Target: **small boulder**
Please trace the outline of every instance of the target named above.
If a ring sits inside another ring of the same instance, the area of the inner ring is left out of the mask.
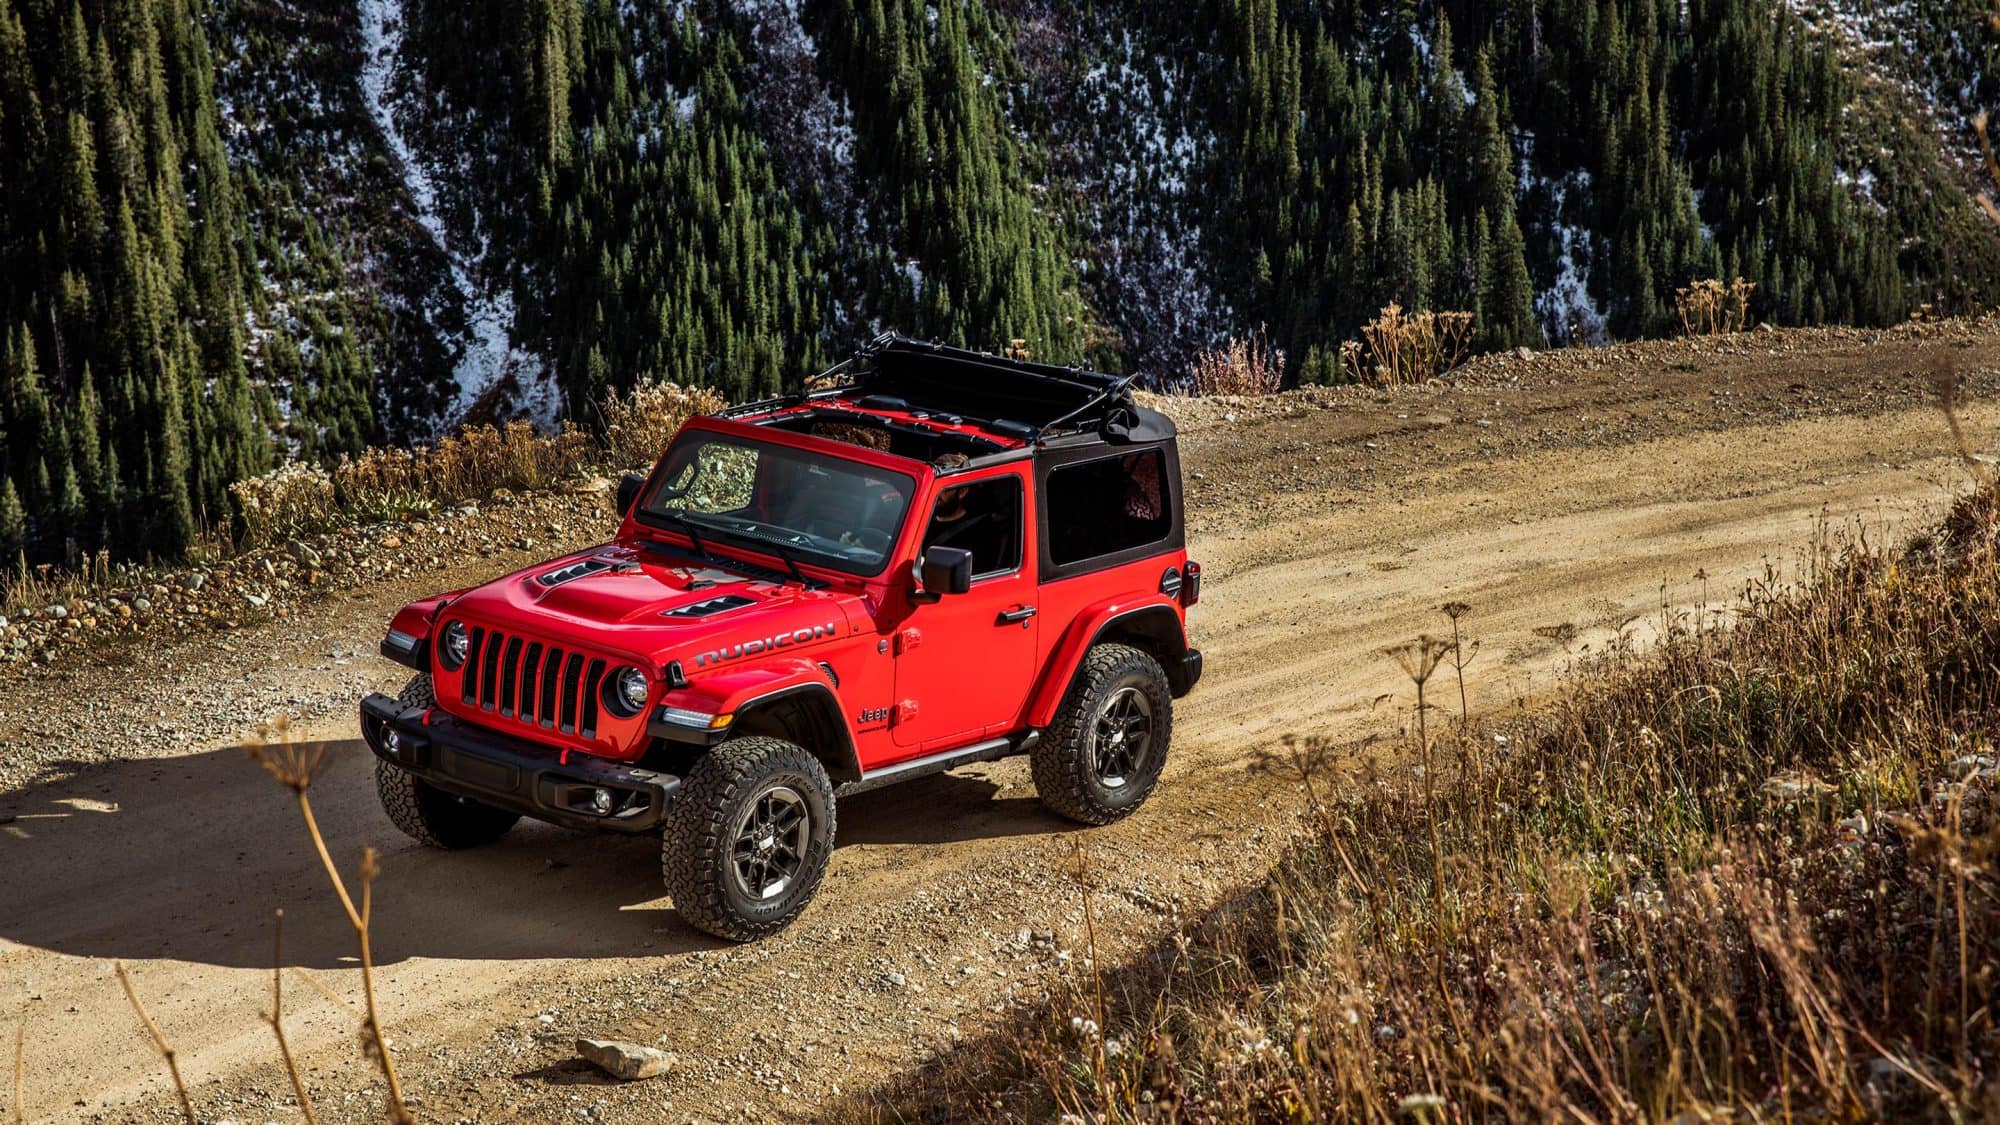
[[[650,1079],[666,1073],[676,1062],[676,1055],[628,1041],[577,1039],[576,1049],[579,1056],[610,1075],[623,1081]]]

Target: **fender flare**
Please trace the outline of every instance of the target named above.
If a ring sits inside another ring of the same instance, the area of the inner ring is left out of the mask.
[[[465,591],[452,591],[411,602],[398,611],[392,619],[380,647],[382,655],[419,673],[429,673],[429,640],[440,609]],[[396,641],[399,636],[411,638],[407,646]]]
[[[1051,653],[1043,674],[1030,698],[1026,721],[1031,730],[1049,727],[1089,649],[1108,637],[1131,636],[1141,647],[1154,654],[1171,677],[1188,650],[1184,626],[1173,601],[1159,594],[1136,598],[1116,599],[1100,603],[1078,615]]]
[[[826,673],[816,662],[801,658],[791,658],[706,676],[689,686],[666,694],[661,703],[717,715],[734,716],[726,731],[730,735],[787,704],[807,708],[820,737],[809,739],[792,732],[803,748],[820,760],[835,783],[860,777],[860,768],[852,734]]]

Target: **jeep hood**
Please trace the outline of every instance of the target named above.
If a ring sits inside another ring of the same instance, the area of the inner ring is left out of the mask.
[[[666,661],[715,647],[718,640],[751,640],[775,631],[818,630],[817,638],[850,632],[850,616],[844,607],[854,596],[753,577],[717,566],[673,559],[615,542],[541,563],[471,590],[450,604],[443,616],[457,613],[491,627]]]

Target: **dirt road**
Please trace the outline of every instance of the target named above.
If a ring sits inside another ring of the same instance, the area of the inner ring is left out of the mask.
[[[1749,335],[1718,346],[1662,345],[1492,362],[1454,388],[1287,396],[1254,404],[1199,403],[1183,411],[1193,552],[1208,569],[1196,626],[1210,676],[1181,707],[1170,776],[1144,811],[1124,824],[1083,833],[1039,810],[1023,762],[998,763],[854,798],[842,806],[840,845],[818,903],[785,935],[751,947],[722,947],[680,924],[658,888],[653,844],[530,826],[480,853],[440,855],[410,846],[380,814],[348,709],[360,689],[396,686],[399,671],[369,654],[391,609],[420,590],[495,573],[554,547],[466,562],[307,605],[292,618],[229,635],[128,647],[90,667],[0,687],[0,733],[39,730],[77,764],[0,797],[1,1029],[24,1013],[31,1120],[171,1120],[164,1074],[111,974],[121,959],[180,1055],[204,1119],[297,1120],[268,1026],[272,908],[286,909],[286,957],[349,999],[359,992],[351,944],[289,800],[209,719],[250,709],[324,715],[307,726],[334,744],[334,764],[312,793],[335,854],[351,863],[364,844],[383,852],[375,909],[382,1003],[407,1081],[428,1121],[793,1118],[948,1045],[1082,955],[1072,844],[1083,841],[1098,884],[1107,955],[1257,875],[1288,829],[1299,798],[1272,756],[1287,734],[1354,740],[1393,733],[1408,715],[1407,685],[1378,649],[1446,624],[1434,607],[1463,600],[1482,650],[1471,671],[1476,708],[1533,699],[1576,653],[1648,634],[1663,604],[1722,603],[1744,582],[1790,566],[1820,521],[1886,532],[1935,510],[1964,478],[1916,372],[1932,341],[1860,334]],[[343,1007],[288,976],[286,1022],[325,1121],[370,1119],[377,1095]],[[682,1059],[666,1079],[607,1087],[568,1059],[577,1034],[656,1040]],[[1957,331],[1977,401],[1992,400],[2000,330]],[[144,721],[163,733],[153,750],[106,760],[91,747],[119,724]],[[2000,411],[1977,404],[1968,415],[1973,435],[2000,433]]]

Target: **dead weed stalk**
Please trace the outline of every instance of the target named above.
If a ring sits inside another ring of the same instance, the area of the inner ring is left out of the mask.
[[[128,972],[122,962],[114,962],[115,972],[132,1007],[137,1014],[144,1028],[167,1065],[183,1116],[188,1125],[198,1125],[178,1063],[176,1051],[146,1010],[133,985]]]
[[[1281,389],[1284,375],[1285,353],[1271,345],[1266,330],[1261,327],[1245,338],[1231,336],[1222,348],[1203,351],[1191,362],[1189,372],[1189,392],[1198,396],[1253,396],[1275,394]]]
[[[295,737],[286,718],[281,716],[260,731],[265,743],[248,748],[251,757],[294,795],[305,827],[356,938],[363,989],[362,1052],[381,1069],[386,1086],[386,1112],[393,1125],[410,1125],[415,1121],[406,1104],[390,1047],[382,1028],[374,982],[370,924],[372,917],[372,886],[380,871],[373,847],[363,847],[358,872],[359,897],[352,895],[327,846],[312,809],[308,790],[329,764],[327,746],[318,742],[307,742]]]
[[[1746,329],[1749,321],[1749,302],[1757,285],[1738,276],[1727,283],[1713,278],[1693,281],[1689,286],[1676,290],[1675,305],[1685,336],[1711,336],[1731,334]]]
[[[274,911],[274,948],[271,1010],[263,1016],[274,1033],[285,1068],[304,1117],[309,1125],[317,1125],[317,1117],[311,1099],[302,1079],[283,1027],[283,909]]]

